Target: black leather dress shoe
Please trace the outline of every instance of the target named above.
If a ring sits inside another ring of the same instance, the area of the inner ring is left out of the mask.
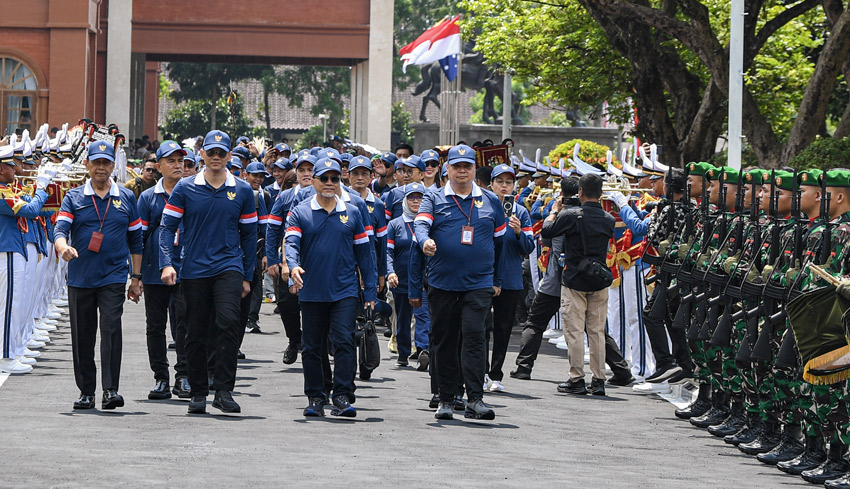
[[[602,379],[592,379],[590,387],[590,394],[600,396],[605,396],[605,381]]]
[[[225,413],[240,413],[241,409],[238,403],[233,400],[231,392],[227,391],[217,391],[215,394],[214,399],[212,403],[212,407],[216,408]]]
[[[629,373],[628,375],[615,375],[610,379],[607,382],[612,385],[619,386],[628,386],[636,381],[635,377]]]
[[[850,489],[850,474],[846,474],[838,479],[828,480],[824,484],[827,489]]]
[[[578,395],[583,395],[587,394],[587,390],[585,380],[583,379],[573,380],[571,379],[566,382],[560,384],[556,387],[558,392]]]
[[[238,350],[237,355],[237,359],[241,360],[242,359],[246,359],[246,355],[240,350]]]
[[[723,442],[737,446],[741,444],[746,444],[752,442],[759,437],[763,429],[762,423],[758,420],[753,420],[751,417],[746,426],[736,433],[732,435],[725,436]]]
[[[782,471],[794,475],[801,475],[802,472],[816,468],[825,461],[827,456],[822,438],[819,434],[815,436],[806,436],[805,443],[805,452],[794,459],[784,462],[777,463],[777,468]]]
[[[170,386],[168,380],[157,380],[154,389],[149,392],[148,397],[149,400],[160,400],[169,399],[173,396],[170,391]]]
[[[192,396],[188,408],[188,414],[206,414],[206,396]]]
[[[678,417],[684,419],[688,419],[704,415],[712,406],[709,399],[697,399],[689,405],[687,407],[675,410],[674,414]]]
[[[289,343],[283,354],[283,363],[288,365],[294,363],[297,359],[298,353],[301,348],[301,344]]]
[[[183,377],[179,377],[175,379],[175,384],[172,390],[172,394],[176,395],[179,399],[187,399],[191,397],[190,392],[190,386],[187,378]]]
[[[89,395],[81,394],[78,400],[74,401],[73,408],[75,410],[80,410],[93,409],[95,406],[95,396]]]
[[[103,392],[102,403],[102,409],[107,410],[111,410],[120,407],[124,407],[124,400],[122,396],[118,394],[116,390],[107,390]]]
[[[521,368],[517,368],[509,373],[510,377],[515,379],[522,380],[531,380],[531,372]]]

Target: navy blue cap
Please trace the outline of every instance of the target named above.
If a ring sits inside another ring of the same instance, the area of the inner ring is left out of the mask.
[[[403,189],[405,198],[414,193],[419,193],[424,195],[426,189],[424,185],[420,183],[412,183],[405,185]]]
[[[264,165],[259,162],[253,162],[248,164],[245,170],[247,173],[254,174],[262,174],[269,178],[270,175],[265,169]]]
[[[475,166],[476,160],[476,155],[474,149],[466,145],[458,145],[450,148],[447,158],[447,162],[452,165],[463,162],[469,163]]]
[[[438,153],[435,151],[430,149],[422,152],[420,158],[423,162],[432,161],[439,161],[440,158]]]
[[[227,163],[227,168],[231,168],[234,167],[239,169],[243,168],[241,159],[235,155],[230,158],[232,159]]]
[[[214,130],[209,132],[208,132],[204,139],[203,148],[205,151],[210,149],[217,148],[223,149],[227,152],[231,152],[231,142],[229,136],[221,130]]]
[[[285,157],[280,157],[276,162],[275,160],[274,166],[284,170],[290,170],[294,167],[293,166],[289,158]]]
[[[317,155],[317,159],[322,159],[326,158],[333,159],[339,162],[342,162],[339,152],[333,148],[322,148]]]
[[[156,152],[156,156],[157,160],[167,157],[176,152],[181,152],[184,157],[187,153],[177,142],[170,140],[165,140],[159,147]]]
[[[309,153],[314,156],[318,157],[319,152],[323,149],[319,147],[313,147],[309,149]]]
[[[89,144],[87,160],[106,159],[111,162],[115,162],[115,154],[113,145],[104,141],[93,141]]]
[[[274,146],[274,147],[279,153],[283,153],[285,151],[289,151],[291,154],[291,149],[288,144],[282,143],[280,143]]]
[[[349,153],[347,153],[343,152],[345,153],[340,153],[340,158],[342,162],[349,162],[353,157],[353,155]]]
[[[233,156],[237,156],[241,158],[246,161],[251,161],[251,156],[250,152],[247,147],[242,146],[238,146],[232,149]]]
[[[243,142],[247,144],[248,142],[249,144],[250,140],[247,136],[241,136],[237,138],[236,143],[237,144],[243,143]]]
[[[425,170],[425,163],[421,160],[419,156],[415,155],[412,155],[408,157],[400,160],[403,166],[413,168],[417,168],[424,173]]]
[[[398,159],[394,153],[388,152],[381,154],[380,159],[386,162],[390,163],[394,165]]]
[[[314,167],[313,175],[316,177],[320,176],[325,173],[334,171],[341,174],[341,168],[339,162],[333,159],[327,158],[322,158],[317,161]]]
[[[442,168],[441,173],[442,177],[447,177],[448,173],[448,167],[449,163],[448,162],[444,162]]]
[[[510,173],[516,179],[516,174],[513,168],[506,164],[501,164],[494,167],[491,174],[491,179],[495,179],[496,177],[505,173]]]
[[[357,168],[365,168],[372,172],[372,167],[371,160],[363,156],[355,156],[350,160],[349,167],[349,171],[352,171]]]
[[[184,160],[191,159],[194,163],[196,160],[196,156],[193,150],[186,148],[184,148],[185,153],[184,154]]]
[[[315,156],[314,156],[310,154],[302,155],[304,154],[298,156],[298,158],[294,166],[297,169],[301,164],[305,163],[309,163],[313,165],[315,165],[317,160],[316,160]]]

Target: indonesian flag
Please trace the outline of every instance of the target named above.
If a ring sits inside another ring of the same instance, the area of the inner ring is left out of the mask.
[[[431,63],[461,53],[461,37],[458,22],[460,15],[445,19],[426,31],[413,42],[403,47],[399,51],[403,64],[403,71],[406,72],[406,67],[411,64],[420,65]]]

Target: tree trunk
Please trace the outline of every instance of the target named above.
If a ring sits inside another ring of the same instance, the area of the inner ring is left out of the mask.
[[[212,105],[210,115],[210,131],[215,130],[217,126],[217,104],[218,92],[217,87],[213,87],[211,93],[211,97]]]
[[[263,108],[264,112],[264,116],[266,127],[266,138],[272,139],[269,102],[269,94],[270,90],[264,83],[263,88],[263,102],[264,106]]]

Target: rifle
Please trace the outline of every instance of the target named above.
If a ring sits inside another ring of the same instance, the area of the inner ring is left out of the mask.
[[[826,263],[831,253],[831,228],[830,209],[831,193],[827,192],[827,186],[826,181],[828,172],[824,171],[821,177],[821,195],[820,218],[824,225],[824,239],[822,240],[818,263],[820,266]]]

